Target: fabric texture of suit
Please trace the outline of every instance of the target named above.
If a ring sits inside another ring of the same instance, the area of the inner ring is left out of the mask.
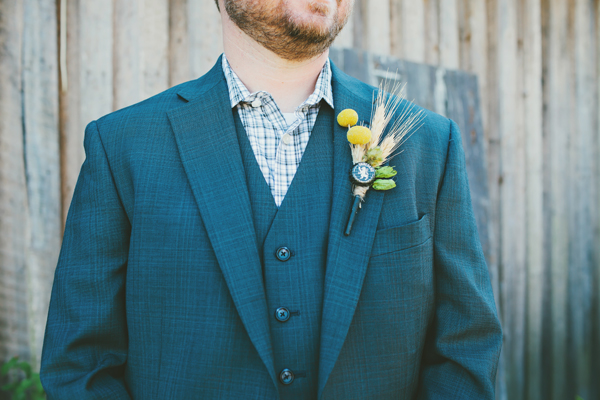
[[[267,302],[263,269],[245,170],[220,59],[206,75],[88,124],[85,137],[86,154],[69,212],[52,293],[42,357],[41,378],[49,399],[277,399],[280,395],[271,330],[273,316]],[[493,399],[494,380],[502,339],[487,270],[472,213],[460,133],[452,121],[427,111],[423,126],[411,136],[391,163],[398,171],[395,188],[386,192],[369,191],[349,237],[342,235],[353,201],[348,173],[352,163],[345,129],[331,121],[333,181],[327,244],[318,357],[317,398],[325,399]],[[352,107],[364,121],[370,118],[374,88],[344,74],[332,64],[335,113]]]

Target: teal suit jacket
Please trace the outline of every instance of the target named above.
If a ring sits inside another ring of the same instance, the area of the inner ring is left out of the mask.
[[[85,136],[86,154],[69,212],[52,293],[42,357],[41,378],[49,399],[189,399],[193,398],[256,399],[278,398],[278,394],[265,293],[245,177],[220,59],[206,75],[168,90],[141,103],[113,113],[89,124]],[[385,192],[369,191],[349,237],[342,235],[353,201],[348,173],[352,163],[345,129],[333,122],[333,188],[320,342],[318,392],[322,399],[491,399],[502,337],[489,279],[472,212],[461,137],[454,122],[426,110],[423,126],[402,146],[402,153],[391,161],[398,171],[395,189]],[[335,113],[348,107],[356,110],[362,119],[369,120],[374,88],[344,74],[332,64]]]

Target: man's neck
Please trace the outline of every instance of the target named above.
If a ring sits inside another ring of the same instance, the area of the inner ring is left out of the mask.
[[[286,60],[263,47],[244,33],[228,19],[224,23],[224,46],[225,54],[233,70],[251,93],[262,90],[271,94],[282,112],[292,112],[314,92],[316,82],[329,54],[328,50],[315,58],[298,62]]]

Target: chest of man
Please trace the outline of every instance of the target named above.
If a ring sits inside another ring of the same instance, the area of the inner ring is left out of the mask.
[[[323,107],[330,117],[316,122],[301,163],[281,207],[277,209],[249,145],[239,141],[243,135],[225,98],[213,96],[213,100],[172,109],[165,124],[148,125],[143,135],[128,135],[124,142],[114,140],[107,144],[109,157],[114,160],[118,187],[131,223],[131,229],[125,292],[129,341],[126,377],[135,398],[183,398],[193,390],[204,398],[274,398],[287,395],[314,398],[315,391],[324,396],[353,396],[371,392],[370,383],[401,369],[403,375],[379,387],[386,393],[410,395],[416,388],[420,356],[433,310],[433,249],[430,216],[436,198],[414,190],[418,151],[406,151],[401,167],[405,173],[397,178],[398,191],[387,195],[370,192],[349,237],[342,236],[352,201],[348,173],[351,162],[345,131],[335,123],[333,110]],[[278,320],[275,311],[284,307],[291,314],[286,322]],[[372,377],[347,383],[344,377],[354,376],[358,371]],[[290,258],[285,262],[277,258],[279,249],[286,247]],[[291,384],[284,383],[290,374],[281,375],[286,369],[295,374]],[[371,104],[367,103],[357,111],[365,115]],[[348,107],[341,96],[340,105]]]

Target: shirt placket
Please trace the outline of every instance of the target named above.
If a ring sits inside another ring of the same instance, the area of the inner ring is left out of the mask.
[[[299,164],[297,159],[297,155],[300,139],[299,127],[306,116],[306,108],[299,108],[295,113],[297,118],[291,126],[286,129],[282,129],[285,126],[283,117],[278,109],[277,112],[277,117],[279,129],[277,133],[278,139],[277,153],[275,163],[276,167],[275,184],[278,205],[280,205],[288,191]],[[292,140],[288,145],[281,140],[283,135],[290,135]]]
[[[263,92],[258,93],[244,97],[242,108],[245,115],[246,125],[252,125],[253,128],[247,129],[248,137],[261,171],[269,187],[273,187],[274,179],[273,163],[275,158],[275,146],[273,142],[272,131],[274,127],[269,125],[271,122],[266,111],[260,106],[254,106],[256,100],[260,101],[261,105],[267,101]]]
[[[261,147],[265,150],[265,159],[268,171],[266,175],[264,169],[262,174],[268,176],[267,182],[270,188],[276,203],[278,207],[281,201],[279,188],[280,182],[277,161],[279,147],[281,143],[280,139],[281,123],[278,119],[277,115],[279,111],[269,94],[263,93],[259,98],[261,102],[261,106],[258,112],[260,112],[260,119],[262,123],[264,131],[263,143]]]

